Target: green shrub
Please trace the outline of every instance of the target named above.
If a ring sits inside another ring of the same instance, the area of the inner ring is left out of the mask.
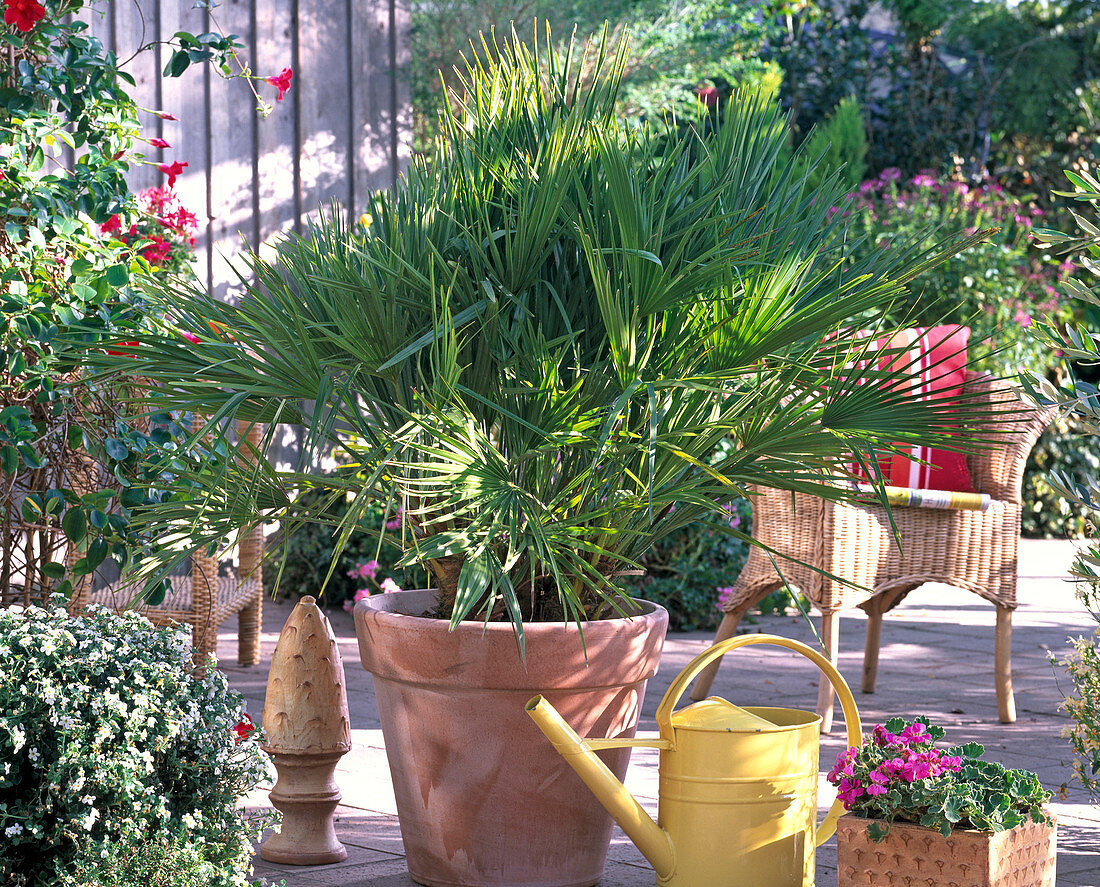
[[[811,187],[818,188],[826,176],[839,170],[842,185],[853,192],[862,181],[867,168],[865,160],[868,149],[862,114],[859,104],[854,98],[849,97],[842,100],[828,117],[809,136],[801,166],[808,174],[807,180]],[[809,167],[816,160],[816,165]]]
[[[75,872],[66,882],[73,887],[208,887],[218,881],[219,875],[217,868],[209,862],[187,841],[185,832],[176,837],[164,836],[138,844],[133,842],[105,842],[107,856],[96,860],[81,860]]]
[[[631,579],[630,586],[634,595],[664,606],[669,611],[669,629],[673,631],[713,630],[722,617],[718,605],[721,589],[733,585],[743,566],[748,554],[748,543],[704,521],[696,521],[686,525],[676,533],[657,542],[641,561],[647,574]],[[748,533],[750,529],[751,505],[745,500],[738,500],[731,504],[729,527]]]
[[[1025,470],[1022,488],[1023,503],[1022,528],[1023,535],[1031,537],[1080,538],[1086,534],[1091,509],[1079,501],[1066,496],[1061,488],[1052,483],[1052,471],[1057,469],[1079,477],[1100,474],[1100,443],[1095,436],[1089,435],[1079,421],[1069,417],[1056,419],[1041,435],[1030,455]]]
[[[424,570],[417,568],[400,568],[395,565],[402,555],[394,539],[402,532],[400,511],[375,502],[368,505],[359,523],[360,530],[351,533],[326,586],[325,581],[337,547],[338,535],[337,527],[347,514],[351,501],[347,495],[327,496],[327,503],[320,492],[311,490],[302,493],[296,501],[298,506],[313,508],[324,501],[324,507],[316,511],[326,519],[295,527],[293,532],[279,534],[268,543],[267,550],[273,567],[263,574],[265,593],[290,596],[313,595],[332,608],[355,601],[363,588],[372,593],[382,590],[388,578],[404,589],[426,588],[432,585]]]
[[[1094,800],[1100,801],[1100,627],[1089,637],[1079,637],[1064,664],[1074,685],[1074,693],[1067,694],[1062,707],[1073,721],[1067,730],[1076,757],[1075,772]],[[1063,283],[1067,293],[1094,308],[1100,303],[1100,230],[1097,226],[1100,203],[1100,181],[1093,174],[1066,172],[1074,191],[1055,193],[1075,202],[1076,233],[1069,234],[1049,229],[1037,229],[1034,236],[1039,245],[1050,249],[1055,256],[1074,256],[1081,268],[1093,277],[1075,277]],[[1061,463],[1050,472],[1051,484],[1068,500],[1089,509],[1088,526],[1089,543],[1079,549],[1071,570],[1081,601],[1100,625],[1100,504],[1100,473],[1094,465],[1090,469]],[[1100,435],[1100,391],[1096,384],[1071,373],[1060,389],[1039,376],[1027,380],[1032,396],[1041,403],[1055,403],[1070,413],[1085,431]],[[1036,324],[1040,344],[1076,363],[1096,368],[1100,363],[1100,329],[1089,325],[1088,317],[1063,327],[1044,321]]]
[[[211,875],[203,887],[244,887],[256,838],[263,823],[237,807],[237,800],[267,776],[267,760],[241,709],[241,696],[229,690],[225,674],[213,667],[195,671],[188,634],[181,629],[157,629],[135,612],[120,614],[94,607],[81,618],[69,618],[63,609],[0,610],[0,840],[0,882],[9,887],[59,887],[114,854],[135,855],[138,848],[163,842],[206,866]]]

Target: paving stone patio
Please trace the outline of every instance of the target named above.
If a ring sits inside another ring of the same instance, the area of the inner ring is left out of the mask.
[[[1100,811],[1072,781],[1070,749],[1060,734],[1067,720],[1057,710],[1062,694],[1047,654],[1064,650],[1066,639],[1094,628],[1064,579],[1073,552],[1067,543],[1023,539],[1021,546],[1019,608],[1014,618],[1013,673],[1018,719],[1012,726],[997,723],[993,681],[993,607],[977,597],[943,586],[929,585],[917,590],[885,619],[877,691],[872,695],[856,694],[864,724],[874,724],[896,714],[925,714],[948,729],[949,741],[981,741],[991,759],[1037,771],[1046,786],[1057,792],[1053,807],[1059,819],[1058,887],[1100,887]],[[349,853],[346,863],[321,867],[276,866],[256,858],[256,875],[295,887],[410,887],[390,780],[370,677],[360,666],[351,615],[338,611],[329,614],[345,661],[354,748],[343,760],[336,775],[343,795],[336,828]],[[737,703],[778,705],[812,710],[816,700],[816,670],[783,650],[753,646],[728,656],[711,691]],[[291,604],[265,602],[262,664],[251,668],[235,667],[235,623],[226,624],[219,635],[219,653],[233,686],[245,695],[248,711],[260,717],[271,655]],[[659,673],[649,684],[638,736],[656,736],[654,711],[672,678],[711,641],[708,633],[681,633],[668,636]],[[652,869],[624,835],[616,830],[601,887],[639,887],[656,884]],[[842,618],[840,669],[854,689],[858,687],[862,664],[863,612],[856,610]],[[657,752],[640,750],[633,755],[627,785],[656,817]],[[800,618],[765,616],[745,629],[790,636],[812,643],[812,636]],[[836,885],[836,848],[832,840],[817,851],[817,887]],[[822,740],[821,759],[826,769],[844,743],[840,726]],[[831,799],[831,788],[822,778],[818,796],[823,810]],[[254,807],[267,804],[266,792],[258,791],[246,801]]]

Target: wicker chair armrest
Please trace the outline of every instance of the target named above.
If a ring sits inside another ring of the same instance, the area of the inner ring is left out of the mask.
[[[989,494],[993,499],[1018,503],[1022,502],[1021,491],[1023,474],[1029,454],[1039,436],[1055,415],[1055,408],[1037,409],[1023,400],[1015,387],[1005,380],[997,380],[985,373],[968,371],[966,385],[969,393],[978,393],[980,401],[1000,411],[1018,411],[1017,416],[999,422],[997,430],[986,439],[990,442],[981,452],[968,454],[967,461],[974,487],[977,492]]]

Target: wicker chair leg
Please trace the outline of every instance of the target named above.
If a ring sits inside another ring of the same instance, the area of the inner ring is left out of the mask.
[[[721,663],[721,657],[702,670],[694,683],[690,698],[695,701],[700,701],[706,698],[714,678]],[[732,613],[726,613],[716,633],[713,643],[716,644],[733,636],[743,615],[743,611]]]
[[[880,607],[864,607],[867,613],[867,621],[861,691],[867,694],[874,693],[876,683],[880,649],[883,612]]]
[[[731,608],[725,612],[723,619],[716,633],[713,643],[718,643],[733,636],[741,620],[747,611],[772,591],[779,587],[781,583],[773,575],[766,580],[755,579],[743,585],[739,581],[735,586],[727,605]],[[706,698],[722,660],[721,656],[701,671],[694,684],[689,697],[694,701],[700,701]]]
[[[995,639],[995,679],[999,718],[1002,723],[1015,723],[1016,713],[1011,676],[1011,651],[1012,609],[998,605],[996,609],[997,613]]]
[[[822,612],[821,621],[821,639],[831,663],[836,666],[838,662],[839,646],[839,614],[835,612]],[[819,681],[817,712],[822,718],[820,729],[821,734],[828,734],[832,728],[834,700],[834,692],[832,684],[823,674]]]
[[[238,665],[243,666],[252,666],[260,663],[260,636],[262,621],[262,595],[258,595],[255,600],[240,611],[238,617]]]

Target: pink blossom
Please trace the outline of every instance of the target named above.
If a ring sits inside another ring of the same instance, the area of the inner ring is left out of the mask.
[[[381,589],[383,593],[399,592],[402,590],[393,579],[388,577],[381,582]]]
[[[279,74],[263,78],[264,82],[275,86],[277,90],[277,94],[276,101],[282,101],[286,93],[290,89],[293,72],[290,67],[285,67]]]
[[[175,161],[170,164],[164,163],[160,164],[156,164],[156,168],[168,177],[168,186],[173,187],[177,177],[182,174],[183,169],[189,165],[188,162],[183,162]]]
[[[731,586],[717,588],[718,596],[718,600],[716,607],[719,611],[723,611],[726,603],[728,602],[733,593],[734,588]]]
[[[358,563],[355,567],[347,572],[348,577],[369,580],[374,580],[380,567],[378,560],[371,560],[371,561]]]
[[[166,149],[172,146],[165,140],[162,138],[156,137],[145,140],[153,147],[161,149]]]
[[[371,591],[367,588],[362,588],[357,590],[354,596],[354,602],[358,602],[367,598],[371,596]]]
[[[854,747],[849,747],[838,754],[834,765],[827,775],[829,782],[834,784],[838,777],[842,775],[846,775],[850,776],[853,772],[853,766],[858,750]]]
[[[861,780],[846,777],[839,780],[837,796],[847,807],[865,793],[865,789]]]
[[[402,529],[403,523],[403,510],[399,505],[394,515],[385,525],[385,529],[389,531],[397,531]]]
[[[1032,325],[1032,317],[1021,309],[1018,309],[1015,315],[1015,322],[1023,328],[1026,328]]]

